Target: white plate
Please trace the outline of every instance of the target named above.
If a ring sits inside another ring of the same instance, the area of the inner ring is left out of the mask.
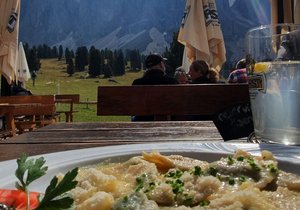
[[[53,153],[30,157],[35,158],[42,156],[45,157],[48,168],[47,174],[43,177],[30,185],[30,190],[34,191],[43,192],[48,185],[53,176],[70,170],[77,166],[91,165],[109,159],[112,161],[123,161],[132,156],[139,155],[144,151],[151,151],[155,150],[165,154],[179,154],[203,160],[212,161],[219,159],[220,157],[233,152],[237,149],[242,149],[248,151],[254,155],[259,155],[262,150],[268,150],[272,152],[279,161],[279,167],[284,170],[287,171],[300,174],[300,147],[295,147],[271,144],[261,144],[225,143],[205,143],[183,142],[178,142],[174,143],[139,144],[112,146],[92,148],[84,149]],[[16,160],[12,160],[8,161],[0,162],[0,188],[13,189],[16,179],[14,173],[17,167]]]

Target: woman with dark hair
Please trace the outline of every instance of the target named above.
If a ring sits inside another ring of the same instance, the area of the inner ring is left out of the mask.
[[[192,84],[198,84],[217,83],[219,80],[219,73],[215,70],[211,68],[209,68],[209,66],[205,61],[201,60],[195,60],[191,65],[189,70],[189,74],[192,81]]]

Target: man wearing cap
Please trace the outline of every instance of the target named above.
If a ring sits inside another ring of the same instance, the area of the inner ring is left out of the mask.
[[[178,84],[177,80],[173,79],[175,78],[170,77],[165,74],[165,63],[166,59],[165,59],[161,56],[158,54],[151,54],[146,58],[145,62],[146,70],[142,78],[137,79],[133,81],[132,85],[155,85],[174,84]],[[132,116],[132,121],[154,121],[154,116]]]
[[[142,78],[137,79],[133,81],[132,85],[155,85],[174,84],[178,84],[178,83],[174,78],[170,77],[165,74],[165,61],[167,60],[158,54],[150,54],[146,59],[145,61],[146,71]]]

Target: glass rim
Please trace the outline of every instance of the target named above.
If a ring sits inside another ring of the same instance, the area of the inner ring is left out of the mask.
[[[264,36],[258,35],[260,36],[250,35],[253,33],[259,30],[266,29],[276,28],[281,27],[293,27],[299,29],[300,29],[300,24],[288,23],[280,23],[278,24],[274,24],[262,25],[252,28],[251,29],[247,31],[246,36],[247,37],[256,38],[269,37],[283,35],[281,34],[272,34],[271,36],[269,35]]]

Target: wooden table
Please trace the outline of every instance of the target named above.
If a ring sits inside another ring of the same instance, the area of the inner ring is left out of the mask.
[[[8,103],[0,103],[0,115],[1,115],[5,116],[5,124],[6,130],[11,132],[12,136],[16,136],[16,131],[15,116],[21,116],[44,115],[49,114],[47,115],[52,115],[52,113],[54,113],[55,109],[54,104],[52,105],[50,104],[32,103],[16,104]]]
[[[21,153],[26,153],[30,155],[34,155],[67,150],[102,146],[126,144],[163,142],[186,141],[195,141],[199,142],[204,141],[223,141],[215,125],[210,121],[201,121],[193,122],[189,121],[179,122],[170,121],[168,122],[130,122],[118,123],[114,122],[108,123],[104,122],[88,123],[60,123],[49,125],[45,127],[37,129],[35,131],[22,134],[0,142],[0,161],[11,159],[19,157]],[[241,141],[247,142],[243,138]]]
[[[12,135],[15,135],[15,128],[16,130],[14,119],[14,112],[15,106],[12,105],[7,103],[0,103],[0,115],[5,117],[5,127],[7,131],[11,132]]]
[[[80,100],[80,95],[78,94],[58,94],[60,95],[55,95],[55,103],[57,104],[66,103],[64,104],[69,104],[69,110],[65,110],[63,111],[57,110],[57,113],[61,113],[60,114],[64,113],[66,118],[66,122],[73,122],[73,113],[78,112],[73,110],[73,106],[74,104],[78,104]]]

